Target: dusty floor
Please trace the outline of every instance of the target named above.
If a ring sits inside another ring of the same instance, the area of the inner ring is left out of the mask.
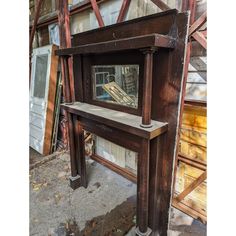
[[[120,236],[124,235],[129,231],[127,235],[133,236],[133,227],[135,223],[135,205],[136,185],[108,169],[97,163],[90,160],[87,163],[87,170],[89,179],[88,188],[81,188],[73,191],[69,186],[68,178],[70,174],[69,159],[69,155],[65,153],[49,159],[41,165],[36,165],[30,171],[30,235],[41,236],[80,236],[84,235],[93,236],[102,236],[109,235]],[[195,236],[206,236],[206,226],[175,209],[172,209],[170,230],[168,236]],[[38,163],[41,158],[45,158],[30,150],[31,158],[30,163]]]

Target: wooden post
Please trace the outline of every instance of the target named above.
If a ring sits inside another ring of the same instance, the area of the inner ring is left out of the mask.
[[[87,188],[87,180],[86,169],[85,150],[84,131],[82,126],[79,121],[77,116],[75,114],[73,118],[75,133],[75,146],[77,163],[78,169],[78,173],[80,177],[81,181],[81,186]]]
[[[78,162],[76,153],[75,138],[74,129],[75,129],[71,113],[65,112],[65,118],[67,122],[67,128],[69,136],[69,142],[70,156],[71,168],[70,185],[72,189],[77,189],[80,185],[80,177],[78,174]],[[71,40],[69,16],[68,5],[68,0],[58,0],[58,10],[59,8],[58,15],[59,31],[60,39],[60,49],[71,47]],[[63,86],[63,94],[66,103],[70,103],[74,101],[74,86],[72,66],[72,58],[67,56],[60,58],[61,62],[61,66]]]
[[[146,128],[152,127],[151,120],[151,107],[152,85],[152,81],[153,61],[153,54],[155,51],[155,49],[144,49],[146,50],[142,50],[145,55],[144,68],[144,75],[143,94],[142,114],[142,124],[139,126]]]
[[[149,187],[149,166],[150,148],[150,144],[149,140],[145,139],[143,139],[141,145],[141,150],[138,156],[138,168],[137,179],[138,177],[137,186],[137,222],[136,235],[142,236],[146,236],[150,235],[151,231],[151,230],[148,226],[148,209]]]

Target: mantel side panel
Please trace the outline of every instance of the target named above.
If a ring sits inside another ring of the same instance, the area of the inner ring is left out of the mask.
[[[150,176],[155,176],[156,179],[150,181],[150,204],[149,224],[153,231],[152,235],[159,235],[163,236],[167,234],[169,215],[171,197],[171,193],[173,173],[173,165],[176,151],[178,122],[180,113],[180,101],[182,92],[183,74],[186,41],[188,25],[188,13],[181,13],[177,15],[175,28],[173,28],[173,34],[177,34],[178,39],[175,50],[168,50],[170,51],[160,49],[154,59],[154,70],[153,72],[154,76],[152,96],[153,97],[152,104],[152,119],[168,122],[168,131],[163,138],[162,151],[162,155],[157,155],[158,151],[157,149],[156,152],[152,149],[150,164],[152,166]]]

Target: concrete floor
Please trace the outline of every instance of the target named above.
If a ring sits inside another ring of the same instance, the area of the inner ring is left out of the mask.
[[[69,156],[66,152],[45,163],[38,165],[30,171],[30,236],[58,236],[77,235],[73,233],[67,234],[64,227],[71,222],[76,222],[76,226],[80,230],[84,229],[87,222],[95,217],[104,215],[127,200],[128,198],[136,195],[136,184],[131,182],[101,165],[91,160],[87,161],[87,169],[89,181],[87,189],[81,188],[73,191],[68,185],[69,181],[68,178],[70,175]],[[194,236],[206,236],[206,226],[175,209],[172,209],[170,229],[168,236]],[[34,155],[33,158],[39,159],[44,157]],[[133,228],[127,235],[133,235]],[[30,153],[34,153],[31,149]],[[36,162],[31,160],[30,162]]]

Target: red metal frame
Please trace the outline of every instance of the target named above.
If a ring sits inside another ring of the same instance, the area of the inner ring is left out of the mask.
[[[96,0],[90,0],[91,2],[92,7],[96,16],[99,26],[101,27],[105,26],[104,22],[100,13],[100,11],[97,4]]]
[[[127,13],[128,9],[130,5],[131,0],[123,0],[123,1],[120,11],[119,15],[117,19],[117,23],[122,22],[124,19]]]

